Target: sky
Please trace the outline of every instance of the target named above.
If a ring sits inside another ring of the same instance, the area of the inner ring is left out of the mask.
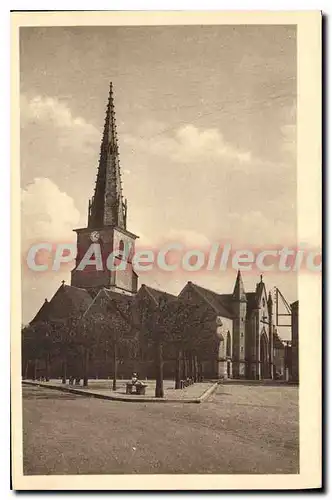
[[[76,238],[73,228],[86,227],[88,200],[93,193],[110,80],[113,82],[124,194],[128,201],[128,230],[140,236],[139,243],[142,247],[156,247],[163,241],[176,240],[192,247],[205,247],[216,241],[227,241],[234,245],[270,248],[274,245],[296,245],[296,26],[231,26],[108,27],[20,28],[22,244],[22,256],[35,241],[70,242]],[[189,280],[221,293],[231,293],[237,271],[205,273],[144,273],[139,282],[177,294]],[[50,299],[63,280],[70,284],[69,268],[55,273],[32,273],[22,264],[23,324],[31,320],[45,299]],[[263,273],[268,290],[277,285],[290,302],[297,298],[297,275],[293,273]],[[243,272],[243,278],[246,290],[253,290],[260,276]]]

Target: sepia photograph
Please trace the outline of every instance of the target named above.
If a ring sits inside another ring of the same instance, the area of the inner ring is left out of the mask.
[[[303,29],[300,13],[261,15],[240,13],[181,17],[181,12],[153,18],[144,13],[105,13],[101,18],[81,12],[75,24],[65,13],[51,14],[11,14],[15,22],[12,63],[17,92],[14,103],[17,173],[13,178],[17,191],[17,223],[13,235],[19,242],[15,296],[18,318],[12,338],[12,390],[16,397],[11,406],[18,423],[13,434],[17,481],[28,489],[79,489],[85,476],[85,489],[116,489],[114,479],[118,489],[145,489],[150,477],[155,489],[186,489],[184,478],[195,478],[188,489],[270,489],[309,487],[320,486],[320,388],[313,385],[320,380],[321,298],[320,170],[320,106],[318,94],[316,112],[305,88],[308,72],[314,79],[313,88],[320,90],[320,13],[304,14]],[[312,433],[310,446],[303,441],[306,416],[317,433]],[[305,53],[301,50],[305,37],[314,49]],[[309,454],[312,474],[304,474]],[[66,488],[56,482],[67,476]],[[312,417],[303,409],[313,407]],[[222,476],[234,482],[222,484]]]

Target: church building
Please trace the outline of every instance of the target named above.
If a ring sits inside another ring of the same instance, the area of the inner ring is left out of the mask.
[[[117,304],[123,308],[147,300],[157,305],[161,297],[168,301],[185,300],[195,304],[202,304],[209,309],[215,318],[215,326],[211,338],[211,347],[208,358],[201,359],[203,376],[207,378],[220,378],[273,379],[283,371],[284,346],[279,337],[275,327],[272,295],[267,290],[261,276],[254,291],[246,291],[239,270],[232,292],[222,294],[206,289],[192,282],[187,283],[177,297],[171,294],[143,285],[138,290],[138,277],[131,263],[131,257],[134,252],[136,235],[127,229],[127,201],[123,197],[114,104],[113,89],[111,83],[101,146],[96,183],[93,196],[88,205],[87,227],[74,229],[77,235],[77,249],[76,264],[71,274],[71,286],[63,282],[50,301],[46,300],[30,324],[37,332],[38,325],[47,322],[66,325],[69,320],[82,316],[92,307],[97,307],[106,301]],[[140,376],[153,377],[153,361],[140,340],[139,353],[134,359],[125,359],[119,367],[119,376],[130,377],[133,371],[139,371]],[[83,271],[79,268],[81,260],[93,243],[100,244],[102,260],[104,264],[102,270],[97,270],[95,266],[87,266]],[[107,345],[100,347],[91,368],[90,376],[102,378],[107,377],[106,361],[108,357]],[[164,358],[164,378],[174,377],[174,353],[166,350]],[[109,270],[105,264],[109,253],[115,253],[117,264],[126,259],[126,270]],[[61,363],[53,362],[50,376],[61,376]],[[23,362],[26,357],[23,344]]]

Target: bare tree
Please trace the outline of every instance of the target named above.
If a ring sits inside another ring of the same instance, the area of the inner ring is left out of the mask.
[[[163,294],[157,303],[154,302],[146,298],[140,300],[137,304],[137,319],[140,331],[147,337],[149,342],[152,342],[154,354],[156,383],[155,390],[155,397],[161,398],[164,397],[163,378],[163,345],[166,339],[167,323],[167,303],[168,299],[166,294]]]
[[[55,324],[53,322],[44,320],[46,321],[40,321],[29,325],[24,328],[22,332],[22,355],[25,366],[24,371],[26,378],[28,374],[28,368],[32,361],[33,373],[31,378],[36,379],[37,373],[37,365],[39,361],[44,364],[44,375],[46,380],[48,381],[50,377],[50,366],[52,358],[55,356],[54,339]]]
[[[81,333],[80,337],[85,353],[85,359],[84,366],[87,367],[89,357],[86,351],[91,351],[92,346],[108,344],[111,348],[113,353],[113,390],[117,389],[117,378],[119,355],[124,356],[135,353],[137,345],[137,329],[134,321],[132,308],[130,304],[121,305],[114,300],[109,299],[105,296],[105,300],[100,300],[84,314],[80,325]],[[85,367],[85,374],[87,370]]]
[[[163,311],[165,327],[164,343],[174,345],[176,353],[175,380],[175,389],[180,388],[181,374],[183,378],[189,377],[196,381],[201,377],[201,370],[199,370],[200,359],[208,349],[210,350],[215,341],[215,313],[207,306],[200,304],[195,304],[189,301],[177,298],[177,299],[167,301]],[[181,360],[182,362],[182,371],[181,368]]]

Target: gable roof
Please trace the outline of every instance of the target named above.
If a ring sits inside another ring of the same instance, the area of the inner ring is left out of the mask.
[[[111,289],[104,288],[103,290],[110,300],[116,301],[117,303],[125,305],[130,304],[133,300],[133,296],[125,293],[121,293],[110,290]]]
[[[177,299],[177,296],[161,290],[153,288],[144,284],[142,284],[139,293],[142,289],[143,291],[145,290],[150,297],[154,300],[156,304],[158,304],[160,299],[170,300],[174,300]]]
[[[96,314],[100,313],[103,314],[103,307],[105,307],[105,303],[101,301],[106,300],[106,305],[108,313],[118,313],[126,320],[128,324],[131,324],[132,314],[134,314],[134,308],[129,308],[133,303],[134,297],[130,295],[112,291],[111,289],[102,288],[94,298],[84,313],[84,317],[89,313]],[[110,308],[107,307],[109,304]]]
[[[220,300],[225,308],[231,313],[232,313],[233,309],[233,295],[231,294],[218,294],[218,295],[220,298]]]
[[[106,288],[102,288],[93,299],[86,310],[85,309],[84,315],[86,315],[91,308],[96,304],[104,297],[110,302],[115,302],[117,306],[125,308],[133,302],[133,296],[126,294],[119,293]]]
[[[191,282],[188,282],[184,289],[180,292],[179,297],[181,297],[181,294],[189,287],[196,292],[198,296],[202,298],[209,306],[213,308],[216,313],[222,316],[229,318],[233,318],[234,316],[232,309],[232,294],[219,294],[210,290],[200,286]]]
[[[48,300],[46,298],[44,302],[44,303],[36,314],[34,318],[30,321],[30,324],[36,323],[38,321],[42,321],[46,320],[48,316],[49,304]]]
[[[79,317],[88,307],[92,301],[90,294],[84,289],[62,284],[53,296],[51,300],[45,302],[30,323],[34,323],[38,321],[51,321],[64,320],[70,317]]]
[[[75,287],[76,286],[63,285],[66,296],[71,303],[74,309],[78,311],[83,312],[88,306],[92,301],[92,297],[86,289]]]

